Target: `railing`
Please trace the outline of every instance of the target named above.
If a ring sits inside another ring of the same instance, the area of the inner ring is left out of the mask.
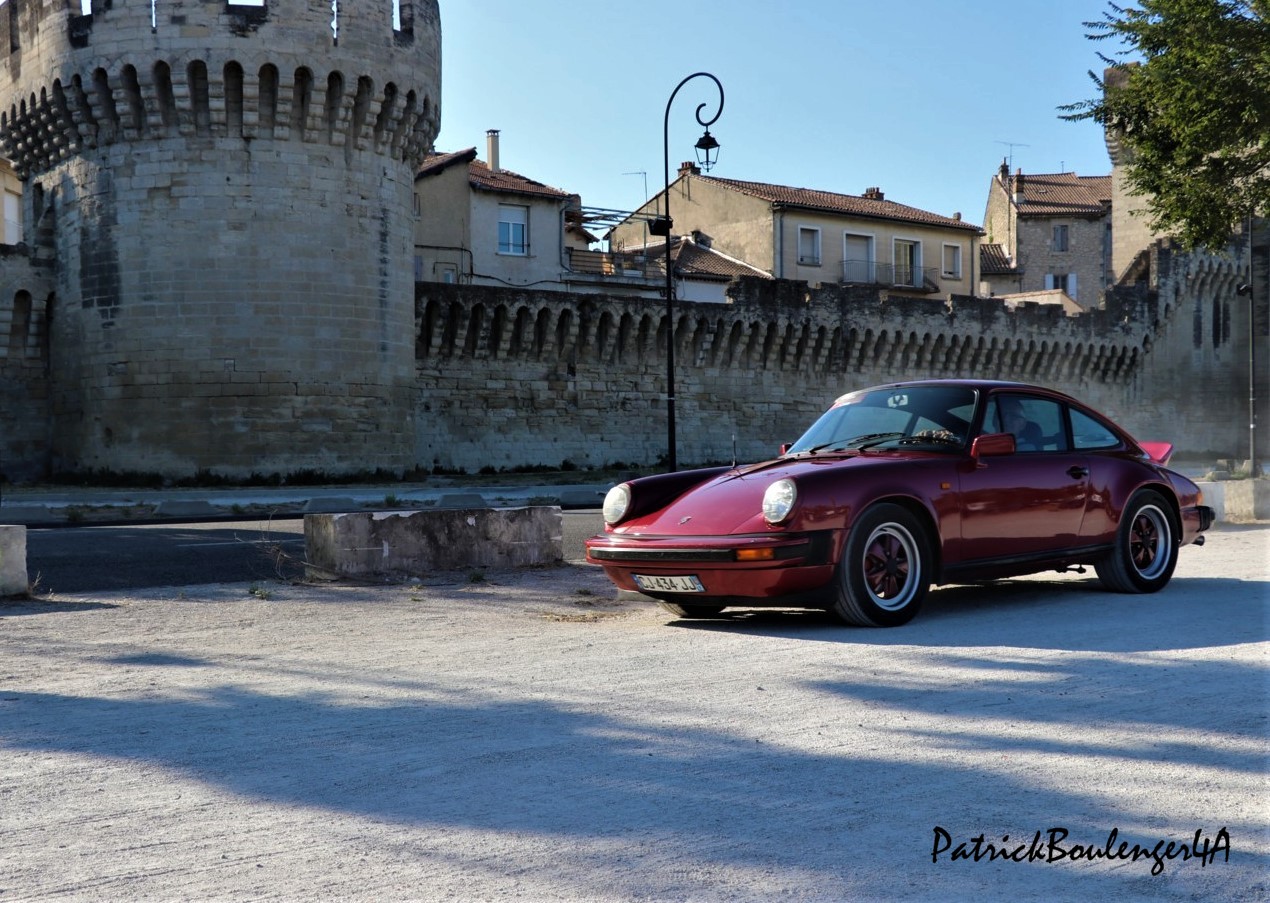
[[[662,276],[662,269],[645,254],[632,252],[603,252],[569,248],[568,253],[568,264],[571,271],[576,273],[617,278],[651,279]]]
[[[842,283],[861,284],[912,288],[927,292],[936,292],[940,290],[935,267],[915,267],[905,264],[880,263],[869,260],[848,260],[842,262]]]

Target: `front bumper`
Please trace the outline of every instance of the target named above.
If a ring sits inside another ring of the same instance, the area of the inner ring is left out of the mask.
[[[602,535],[586,540],[587,562],[599,565],[619,588],[642,592],[633,579],[634,574],[653,576],[695,576],[703,587],[704,592],[651,594],[658,597],[685,601],[715,599],[771,600],[816,591],[832,580],[834,568],[831,556],[831,533],[808,533],[782,536],[754,535],[719,537],[685,537]]]

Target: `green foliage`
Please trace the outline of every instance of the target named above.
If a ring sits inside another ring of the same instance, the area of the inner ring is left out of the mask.
[[[1121,7],[1112,2],[1100,21],[1085,23],[1092,41],[1114,40],[1125,46],[1113,56],[1098,54],[1108,68],[1103,77],[1089,73],[1102,96],[1062,107],[1065,119],[1098,121],[1128,151],[1125,170],[1131,190],[1142,197],[1155,231],[1176,236],[1186,245],[1223,249],[1249,212],[1264,214],[1270,205],[1270,0],[1139,0],[1135,7]]]

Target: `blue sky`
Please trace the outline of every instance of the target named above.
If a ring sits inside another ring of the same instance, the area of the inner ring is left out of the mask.
[[[1097,125],[1059,120],[1058,105],[1090,98],[1096,89],[1086,72],[1104,67],[1096,54],[1117,48],[1087,39],[1084,21],[1099,19],[1109,8],[1106,0],[712,0],[645,0],[635,3],[606,0],[440,0],[443,40],[442,127],[435,146],[443,152],[475,146],[484,159],[486,129],[499,128],[501,166],[581,196],[585,206],[631,210],[663,186],[663,119],[671,93],[682,78],[701,70],[717,75],[725,91],[724,110],[711,130],[723,147],[713,175],[853,194],[878,185],[889,200],[982,224],[989,181],[1005,157],[1028,173],[1074,171],[1082,175],[1107,175],[1111,165]],[[700,130],[694,115],[698,103],[707,103],[706,118],[713,114],[718,92],[708,79],[697,78],[680,90],[670,111],[670,169],[691,158]]]

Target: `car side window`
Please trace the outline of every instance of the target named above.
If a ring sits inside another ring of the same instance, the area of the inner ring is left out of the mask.
[[[999,400],[995,400],[988,405],[985,415],[981,431],[982,434],[997,434],[1005,431],[1001,424],[998,408],[999,404]]]
[[[1073,447],[1078,450],[1092,450],[1114,448],[1120,446],[1120,440],[1108,426],[1080,411],[1072,409],[1070,413],[1073,441]]]
[[[996,398],[985,419],[985,432],[1009,432],[1015,436],[1016,450],[1022,453],[1067,451],[1068,445],[1062,406],[1055,401],[1018,395],[1003,395]]]

